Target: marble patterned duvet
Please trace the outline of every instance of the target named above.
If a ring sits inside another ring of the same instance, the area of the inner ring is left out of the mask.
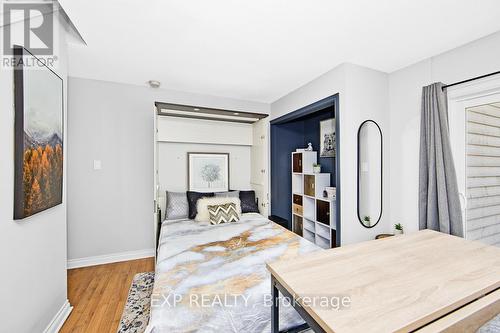
[[[320,250],[317,246],[272,222],[258,214],[244,214],[239,222],[215,225],[187,220],[172,222],[164,222],[161,232],[154,287],[151,305],[151,316],[147,331],[156,333],[203,332],[240,332],[251,333],[270,332],[270,290],[270,275],[265,266],[268,261],[291,258],[304,253]],[[280,330],[300,325],[303,321],[293,308],[281,306],[280,311]]]

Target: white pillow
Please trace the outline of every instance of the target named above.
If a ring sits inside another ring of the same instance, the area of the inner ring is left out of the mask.
[[[194,221],[201,222],[206,222],[210,220],[210,218],[208,210],[208,206],[213,205],[219,205],[229,203],[234,203],[239,217],[241,217],[241,202],[239,198],[233,197],[206,197],[198,199],[197,204],[197,214]]]

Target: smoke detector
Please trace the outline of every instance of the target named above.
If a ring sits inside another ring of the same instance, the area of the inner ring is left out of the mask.
[[[155,80],[149,80],[148,83],[149,84],[151,88],[159,88],[161,84],[159,81]]]

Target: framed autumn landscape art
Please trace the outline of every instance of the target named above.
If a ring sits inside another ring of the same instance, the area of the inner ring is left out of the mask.
[[[15,46],[14,53],[16,64],[14,71],[15,123],[15,153],[14,220],[23,219],[62,203],[63,186],[63,82],[61,78],[28,51],[21,47]]]

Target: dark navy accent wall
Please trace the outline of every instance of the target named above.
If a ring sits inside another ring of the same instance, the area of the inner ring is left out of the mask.
[[[303,145],[303,138],[304,124],[301,122],[293,122],[280,125],[271,126],[271,178],[272,198],[273,202],[270,214],[279,216],[288,220],[290,229],[291,226],[291,212],[292,208],[291,204],[292,200],[291,195],[292,191],[291,180],[291,152]]]
[[[319,158],[320,142],[320,121],[334,117],[334,110],[333,103],[322,105],[322,109],[317,108],[319,102],[312,105],[316,107],[309,112],[304,113],[302,109],[297,112],[298,117],[292,117],[284,119],[280,118],[280,120],[271,122],[271,214],[284,218],[288,221],[289,228],[291,228],[292,209],[291,204],[292,200],[291,177],[291,153],[298,148],[306,148],[308,142],[311,142],[314,150],[318,152],[318,161],[322,166],[322,172],[327,172],[331,173],[331,184],[335,187],[335,158]]]
[[[336,182],[335,171],[335,158],[320,158],[320,121],[328,119],[333,117],[332,112],[332,108],[328,108],[328,109],[314,113],[310,116],[304,119],[304,147],[306,147],[308,142],[311,142],[314,150],[318,152],[318,163],[322,166],[321,172],[330,173],[331,178],[330,183],[334,187]]]

